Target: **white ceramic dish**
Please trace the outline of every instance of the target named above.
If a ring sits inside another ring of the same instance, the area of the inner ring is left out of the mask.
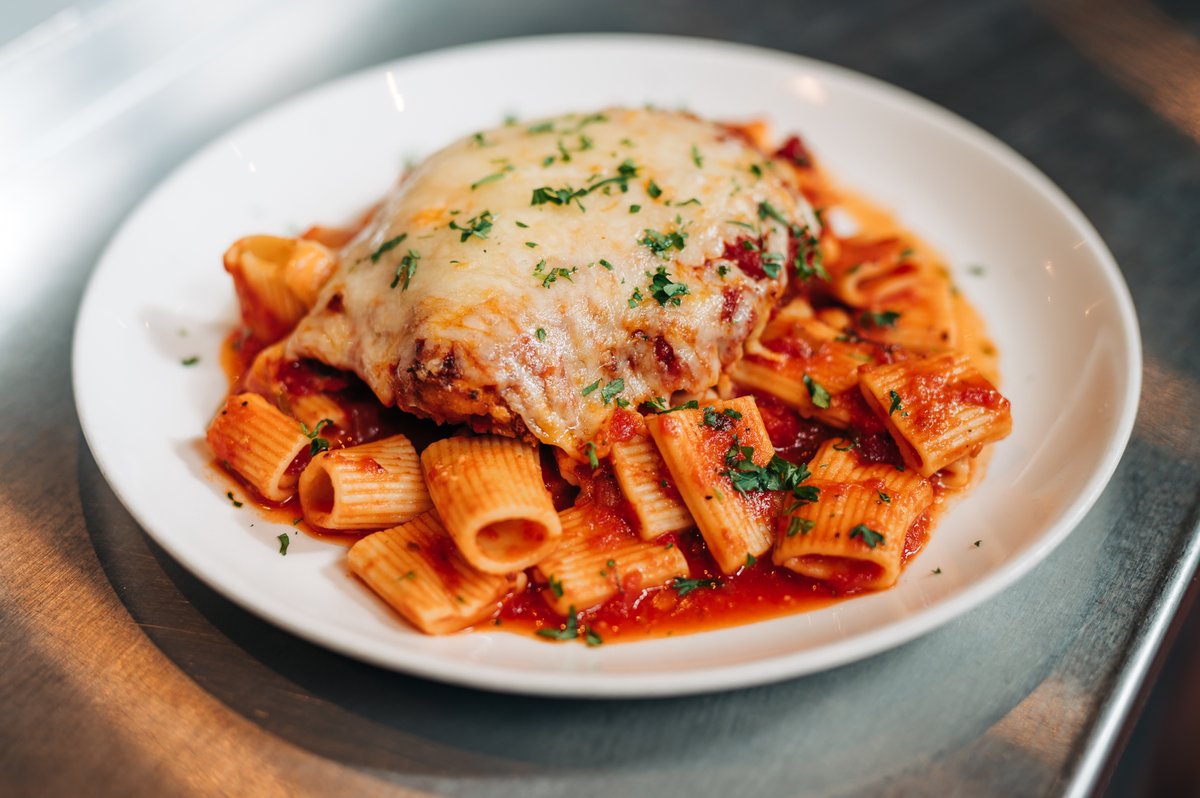
[[[804,58],[727,44],[660,37],[586,36],[505,41],[430,54],[378,67],[318,88],[259,116],[205,147],[159,186],[128,219],[100,260],[80,310],[74,349],[74,385],[82,426],[99,466],[123,502],[154,539],[201,579],[242,606],[304,638],[379,665],[448,682],[521,693],[590,696],[657,696],[732,688],[787,678],[865,657],[927,632],[1001,591],[1048,554],[1080,520],[1110,478],[1131,431],[1140,387],[1141,359],[1136,320],[1127,289],[1102,240],[1077,209],[1042,174],[993,138],[938,107],[880,82]],[[411,630],[346,573],[341,547],[296,535],[285,558],[277,551],[280,528],[225,499],[226,483],[212,472],[202,432],[226,390],[216,351],[237,316],[233,290],[219,259],[228,244],[247,233],[296,231],[313,222],[337,223],[369,205],[389,188],[405,160],[431,152],[459,135],[496,124],[507,114],[538,114],[647,102],[727,119],[767,118],[778,133],[798,131],[839,180],[887,206],[949,258],[960,286],[982,312],[1001,349],[1005,393],[1013,400],[1014,434],[997,447],[986,482],[952,511],[894,589],[805,614],[712,633],[595,648],[549,643],[502,632],[432,638]],[[200,363],[184,368],[180,360],[196,355]],[[473,89],[485,75],[487,91]]]

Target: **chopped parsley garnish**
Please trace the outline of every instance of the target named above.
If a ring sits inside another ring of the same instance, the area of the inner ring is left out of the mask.
[[[384,254],[398,246],[407,239],[407,233],[403,233],[382,243],[370,256],[371,263],[376,263],[381,259]]]
[[[815,522],[811,520],[795,516],[790,518],[786,534],[789,537],[799,534],[806,534],[815,527]]]
[[[322,437],[318,437],[320,432],[324,427],[332,425],[333,421],[327,418],[323,418],[317,422],[311,430],[308,427],[304,422],[300,422],[302,432],[306,437],[312,441],[309,452],[310,457],[315,457],[317,453],[329,450],[329,441]]]
[[[516,226],[520,228],[526,229],[530,226],[518,220],[514,222]]]
[[[891,497],[886,493],[882,491],[878,491],[878,495],[880,500],[886,503],[891,503]]]
[[[651,277],[650,294],[662,307],[668,304],[679,307],[683,296],[689,293],[687,285],[679,282],[673,282],[670,278],[665,267],[660,266],[652,276],[649,272],[645,273]]]
[[[546,133],[554,131],[554,121],[546,121],[526,128],[526,132],[534,134]]]
[[[703,418],[701,422],[701,426],[707,426],[721,431],[730,429],[733,425],[733,422],[742,418],[742,414],[731,408],[724,409],[719,412],[710,406],[706,406],[703,410]]]
[[[554,593],[556,597],[561,598],[563,595],[563,588],[561,580],[556,580],[552,575],[548,579],[548,588]]]
[[[601,396],[604,404],[608,404],[610,401],[624,390],[625,386],[623,379],[619,378],[606,384],[601,390]]]
[[[641,208],[641,206],[637,204],[634,204],[629,207],[629,214],[635,214],[639,212]]]
[[[910,247],[905,247],[899,254],[899,259],[902,261],[912,257],[915,253],[914,248]]]
[[[537,328],[535,332],[536,338],[540,341],[545,341],[547,334],[545,328]]]
[[[569,609],[567,620],[563,629],[553,629],[545,628],[537,630],[537,635],[557,640],[568,640],[578,638],[578,622],[575,608],[572,604]]]
[[[981,540],[978,540],[974,541],[973,546],[978,549],[981,545],[982,541]]]
[[[410,281],[417,268],[421,255],[416,251],[410,248],[407,253],[402,257],[396,269],[394,277],[389,287],[394,289],[399,283],[403,282],[402,290],[408,290]]]
[[[200,360],[199,356],[195,356],[190,356],[181,360],[181,365],[188,367],[198,364]]]
[[[582,389],[581,393],[583,396],[587,396],[596,390],[600,387],[601,380],[597,378],[597,380],[589,385]]]
[[[286,533],[282,533],[277,536],[279,543],[279,554],[285,556],[286,556],[290,542],[290,536]]]
[[[829,409],[831,398],[827,390],[814,380],[813,381],[807,373],[803,375],[803,382],[807,389],[814,405],[815,406],[822,409]]]
[[[531,248],[537,248],[538,246],[537,242],[528,241],[526,243],[525,241],[525,246]]]
[[[601,266],[607,270],[612,271],[614,268],[610,262],[605,259],[601,258],[598,262]]]
[[[531,205],[535,206],[546,204],[560,205],[568,204],[574,200],[579,206],[581,210],[585,210],[578,198],[588,195],[587,189],[575,189],[569,186],[559,189],[555,189],[548,186],[533,189]]]
[[[599,461],[596,452],[596,447],[594,442],[589,441],[586,446],[586,451],[590,466],[594,472],[599,466]]]
[[[681,405],[669,408],[666,404],[666,400],[662,397],[655,397],[646,403],[652,412],[657,414],[661,414],[691,409],[697,409],[699,406],[698,400],[690,400]]]
[[[742,446],[735,434],[730,448],[725,455],[725,464],[731,469],[720,474],[730,479],[735,490],[741,493],[758,491],[796,490],[810,475],[806,464],[796,465],[774,454],[766,467],[759,466],[752,461],[754,450],[752,446]]]
[[[717,579],[697,579],[675,578],[672,582],[670,586],[677,591],[680,598],[684,597],[693,591],[702,588],[716,589],[720,587],[722,583]]]
[[[637,176],[638,172],[638,167],[631,159],[627,159],[618,166],[618,175],[600,180],[589,187],[585,193],[591,193],[604,186],[611,184],[617,184],[623,193],[628,191],[628,181],[632,178]]]
[[[757,164],[750,164],[749,171],[757,178],[761,178],[763,175],[762,167]]]
[[[934,575],[941,575],[943,570],[939,567],[937,567],[930,572]]]
[[[450,221],[449,229],[461,231],[460,242],[465,242],[472,236],[485,240],[493,226],[494,218],[490,211],[486,210],[469,220],[465,226],[458,225],[457,221]]]
[[[235,498],[231,490],[226,492],[227,497],[235,508],[240,508],[243,506],[243,502],[240,501]]]
[[[833,444],[833,449],[840,451],[849,451],[853,449],[857,446],[858,442],[856,438],[851,437],[849,438],[841,438],[842,444]]]
[[[590,628],[585,628],[585,633],[584,637],[586,645],[590,647],[595,647],[603,644],[603,640],[600,635]]]
[[[763,201],[758,204],[758,216],[761,221],[770,218],[791,229],[792,223],[782,213],[768,202]]]
[[[884,541],[884,536],[876,531],[871,529],[864,524],[859,524],[852,529],[849,534],[850,539],[859,538],[873,550],[876,546]]]
[[[696,145],[693,144],[691,148],[691,157],[693,162],[697,168],[702,168],[703,164],[703,158]]]
[[[880,312],[870,311],[866,311],[860,315],[859,320],[860,324],[865,327],[883,328],[886,327],[894,327],[901,314],[894,311],[884,311]]]
[[[635,288],[628,301],[628,306],[631,308],[636,308],[644,298],[639,289]]]
[[[889,396],[891,401],[888,413],[889,417],[902,407],[901,397],[899,395],[895,390],[889,390]]]
[[[773,279],[777,277],[783,266],[785,258],[781,253],[771,252],[767,252],[762,255],[760,259],[760,266],[767,277]]]
[[[663,193],[661,188],[652,180],[650,180],[647,185],[647,194],[653,199],[658,199]]]
[[[755,565],[758,559],[753,555],[748,553],[746,559],[745,566],[748,567]]]
[[[473,191],[484,185],[500,180],[509,172],[513,171],[513,166],[510,164],[500,171],[486,176],[475,182],[470,185],[470,189]]]
[[[486,146],[486,141],[483,132],[478,132],[472,135],[472,139],[475,145],[481,147]]]
[[[797,254],[793,265],[799,278],[806,281],[814,277],[829,280],[829,276],[823,266],[823,254],[820,248],[818,239],[813,235],[808,227],[793,226],[791,230],[792,234],[798,241]]]
[[[577,266],[570,269],[563,267],[557,267],[546,269],[547,263],[545,259],[541,259],[534,267],[534,274],[535,278],[540,280],[543,288],[548,288],[560,278],[573,282],[572,275],[577,270]]]

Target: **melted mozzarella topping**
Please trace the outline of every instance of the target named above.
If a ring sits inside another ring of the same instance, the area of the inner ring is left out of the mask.
[[[596,436],[620,401],[634,404],[679,392],[698,393],[716,384],[722,369],[740,357],[745,340],[760,329],[787,282],[790,234],[813,221],[811,211],[772,160],[724,127],[680,113],[611,108],[589,116],[571,114],[531,124],[505,126],[460,140],[425,160],[393,191],[367,228],[341,252],[340,267],[287,343],[290,357],[309,357],[359,374],[383,402],[441,421],[462,422],[507,434],[528,434],[576,455]],[[728,247],[761,248],[765,260],[782,266],[751,275],[726,258]]]

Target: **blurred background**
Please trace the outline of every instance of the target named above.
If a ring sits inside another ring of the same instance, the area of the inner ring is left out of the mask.
[[[475,41],[531,34],[588,31],[672,33],[751,43],[821,59],[887,80],[942,105],[995,135],[1041,168],[1085,211],[1112,248],[1138,303],[1148,355],[1144,416],[1134,437],[1167,459],[1174,475],[1168,510],[1143,516],[1174,542],[1159,555],[1167,561],[1196,537],[1199,453],[1196,334],[1183,341],[1151,321],[1156,313],[1176,312],[1200,322],[1200,4],[1193,0],[1062,2],[864,0],[856,3],[613,0],[609,2],[315,0],[7,0],[0,9],[0,333],[8,348],[0,365],[0,416],[26,425],[0,462],[8,476],[0,507],[10,520],[38,514],[46,528],[72,529],[89,553],[93,542],[106,573],[147,635],[152,611],[124,597],[124,580],[145,563],[178,587],[169,600],[236,613],[137,537],[88,540],[72,493],[61,509],[20,496],[23,486],[53,481],[55,464],[17,459],[38,451],[78,451],[65,357],[83,283],[105,241],[145,193],[193,151],[233,124],[316,83],[392,58]],[[1105,715],[1114,754],[1100,754],[1094,777],[1083,782],[1110,795],[1200,795],[1200,619],[1194,579],[1163,567],[1149,583],[1127,586],[1158,613],[1153,631],[1096,644],[1128,648],[1128,682],[1113,676],[1126,710]],[[0,787],[34,788],[51,770],[44,740],[0,734]],[[0,696],[15,697],[30,674],[8,668]],[[39,615],[14,592],[5,610],[34,623]],[[961,782],[950,794],[1002,794],[980,782]],[[1082,735],[1061,756],[1087,759]],[[1155,492],[1131,475],[1126,490]],[[95,469],[81,454],[84,488]],[[1173,612],[1183,586],[1190,585],[1181,610]],[[1049,779],[1050,794],[1071,786]],[[40,686],[23,701],[40,700]]]

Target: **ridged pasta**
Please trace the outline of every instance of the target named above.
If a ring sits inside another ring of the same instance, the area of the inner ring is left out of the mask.
[[[336,265],[336,259],[329,249],[316,241],[259,235],[239,239],[225,253],[224,264],[234,281],[246,323],[260,341],[275,341],[287,333],[313,304],[321,288],[331,275]]]
[[[725,458],[736,438],[739,446],[753,448],[751,459],[757,466],[765,466],[773,456],[774,450],[752,396],[722,402],[706,404],[717,417],[730,422],[721,429],[704,425],[704,409],[686,410],[647,417],[646,423],[681,496],[691,513],[709,549],[723,572],[729,574],[746,564],[748,554],[757,558],[771,548],[773,540],[770,518],[776,504],[775,496],[761,491],[739,493],[725,474],[731,469]],[[741,415],[736,420],[723,413],[727,410]]]
[[[672,544],[652,543],[644,541],[625,528],[621,521],[612,517],[612,511],[592,504],[580,504],[560,513],[563,532],[557,547],[537,564],[537,569],[548,584],[542,596],[559,615],[568,616],[572,607],[578,612],[600,604],[623,591],[635,594],[646,588],[665,584],[673,578],[687,576],[688,564],[679,549]]]
[[[524,589],[526,577],[520,572],[507,576],[486,574],[472,567],[463,557],[433,511],[429,511],[401,525],[366,536],[351,547],[348,557],[350,569],[387,603],[422,631],[431,634],[445,634],[463,629],[495,613],[509,594]]]
[[[311,442],[302,430],[300,422],[284,414],[257,393],[243,393],[229,397],[208,427],[207,442],[217,458],[246,481],[265,499],[275,502],[282,502],[293,496],[299,474],[289,470],[295,459]]]
[[[648,434],[637,433],[627,440],[612,443],[610,454],[613,470],[623,494],[630,505],[638,524],[638,534],[644,540],[653,540],[664,534],[686,530],[694,525],[691,514],[670,480],[670,474],[654,442]]]
[[[860,465],[853,453],[835,450],[836,439],[824,444],[808,465],[812,476],[806,484],[818,490],[816,501],[792,508],[780,519],[772,562],[842,590],[885,588],[895,583],[901,572],[907,531],[932,502],[933,492],[927,480],[911,472],[898,470],[888,465]]]
[[[543,480],[538,450],[523,441],[493,436],[447,438],[431,444],[422,454],[421,459],[430,496],[445,526],[468,561],[485,573],[502,574],[533,565],[552,550],[561,534],[561,524]]]
[[[929,476],[956,460],[977,454],[984,445],[1005,437],[1011,430],[1010,404],[973,366],[964,354],[947,354],[938,357],[915,359],[864,369],[860,374],[861,389],[869,404],[883,420],[908,465],[924,476]]]
[[[838,428],[846,428],[851,424],[853,408],[858,401],[858,367],[875,362],[877,348],[870,344],[850,340],[836,329],[815,318],[794,318],[785,326],[774,321],[771,331],[776,336],[766,343],[768,353],[747,356],[730,370],[734,381],[744,389],[764,392],[775,396],[804,415]]]
[[[306,520],[322,528],[338,530],[380,529],[404,522],[432,507],[432,502],[426,489],[420,459],[410,441],[402,434],[365,444],[318,454],[303,471],[299,483],[299,496]]]

